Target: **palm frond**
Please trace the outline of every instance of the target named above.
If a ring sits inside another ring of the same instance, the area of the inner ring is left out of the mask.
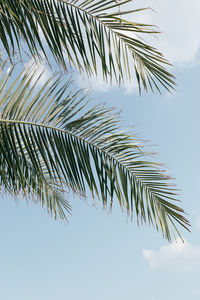
[[[59,212],[64,216],[63,208],[70,208],[61,194],[65,186],[83,197],[89,189],[93,197],[101,200],[104,206],[112,208],[113,200],[117,199],[123,211],[132,217],[135,215],[139,223],[148,222],[161,230],[164,236],[170,240],[172,230],[178,231],[175,223],[179,223],[183,228],[188,228],[189,223],[183,214],[183,210],[175,204],[176,198],[176,191],[170,184],[169,177],[159,169],[159,165],[153,162],[147,161],[141,148],[133,135],[119,130],[118,114],[113,114],[112,109],[100,105],[94,106],[87,105],[88,97],[83,90],[74,90],[73,84],[68,81],[62,84],[62,77],[55,74],[39,89],[37,84],[40,80],[40,75],[36,76],[37,68],[33,67],[20,74],[13,80],[13,68],[7,70],[3,63],[1,69],[0,92],[0,183],[5,190],[17,192],[22,190],[27,195],[32,194],[36,196],[55,213]],[[49,186],[57,189],[59,195],[55,196]]]
[[[21,37],[24,40],[32,56],[38,55],[42,52],[48,61],[48,48],[57,62],[66,68],[71,65],[80,71],[85,72],[90,76],[93,74],[102,74],[105,81],[111,80],[115,79],[119,84],[126,79],[132,80],[134,73],[137,81],[140,93],[142,88],[160,91],[160,85],[171,91],[174,87],[174,77],[163,67],[169,64],[159,51],[141,39],[144,34],[151,34],[157,33],[155,27],[145,24],[140,24],[134,21],[134,13],[144,10],[143,8],[129,10],[123,9],[124,5],[130,2],[135,3],[131,0],[120,1],[108,0],[93,0],[89,1],[81,0],[21,0],[17,1],[11,0],[0,0],[0,36],[3,46],[10,58],[16,48],[21,52]],[[133,14],[133,22],[126,19],[127,14]],[[43,46],[45,41],[48,47]]]

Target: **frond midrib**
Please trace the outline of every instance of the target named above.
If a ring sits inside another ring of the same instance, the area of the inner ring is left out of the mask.
[[[140,59],[141,59],[141,55],[144,55],[145,52],[138,50],[135,46],[133,51],[133,48],[132,50],[129,44],[124,40],[124,37],[121,37],[120,33],[118,31],[114,30],[102,20],[86,10],[86,9],[81,8],[81,7],[67,1],[66,2],[60,1],[59,2],[59,3],[63,3],[68,5],[74,8],[75,9],[79,10],[83,13],[84,13],[94,19],[107,29],[119,39],[121,43],[122,43],[127,47],[130,52],[131,53],[135,52],[133,53]],[[167,62],[158,52],[157,54],[161,60],[161,63],[167,63]],[[152,51],[154,54],[152,55],[155,55],[155,53],[153,48],[151,48],[150,51]],[[119,5],[123,4],[121,3],[119,2]],[[142,29],[140,33],[143,33]],[[145,65],[146,67],[146,62]]]
[[[64,129],[45,124],[32,122],[19,120],[0,119],[0,122],[3,123],[20,124],[33,126],[40,127],[57,131],[64,133],[82,141],[90,146],[94,147],[95,148],[106,155],[106,156],[115,161],[123,168],[127,170],[138,182],[142,182],[141,183],[148,192],[150,192],[151,195],[153,195],[154,199],[158,199],[157,198],[153,191],[131,170],[118,159],[114,156],[108,152],[94,144],[85,139],[84,138]],[[165,209],[165,206],[162,207]]]
[[[119,32],[112,29],[112,28],[100,19],[93,14],[89,12],[85,9],[84,9],[79,6],[78,6],[66,1],[67,2],[59,1],[59,3],[63,3],[68,5],[78,10],[79,10],[89,16],[97,21],[102,25],[108,29],[115,35],[117,36],[119,40],[125,44],[127,48],[131,51],[130,47],[123,38],[121,38],[119,33],[117,33]],[[142,29],[141,32],[142,33],[143,33]],[[138,55],[137,52],[136,54]],[[42,13],[41,11],[40,13]]]

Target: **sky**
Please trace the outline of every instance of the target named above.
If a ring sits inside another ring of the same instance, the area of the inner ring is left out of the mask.
[[[200,109],[199,92],[200,64],[200,38],[198,31],[200,24],[198,13],[200,6],[199,1],[173,0],[161,1],[135,0],[135,7],[150,7],[157,12],[149,11],[137,16],[138,20],[158,25],[163,33],[155,41],[159,48],[174,65],[171,70],[177,79],[177,89],[173,96],[165,93],[161,96],[157,94],[144,94],[139,97],[136,88],[126,84],[120,88],[106,86],[99,80],[97,85],[94,78],[88,83],[94,91],[95,101],[105,102],[119,110],[128,127],[135,124],[134,130],[145,140],[150,140],[152,150],[158,152],[157,160],[166,164],[170,175],[176,178],[177,185],[180,190],[181,205],[185,210],[192,226],[191,234],[181,229],[181,233],[185,240],[184,244],[178,239],[170,244],[162,238],[161,233],[148,226],[138,227],[135,221],[131,222],[123,215],[116,204],[111,215],[104,211],[100,205],[91,205],[89,196],[87,202],[71,196],[72,212],[68,224],[52,218],[40,207],[21,199],[15,200],[8,196],[1,197],[0,206],[0,299],[9,300],[13,299],[18,300],[68,299],[73,300],[117,300],[126,299],[149,300],[195,300],[200,298],[200,201],[199,197],[200,181],[200,162],[199,158],[200,144],[199,132],[200,124],[199,113]],[[78,78],[80,84],[86,84]]]

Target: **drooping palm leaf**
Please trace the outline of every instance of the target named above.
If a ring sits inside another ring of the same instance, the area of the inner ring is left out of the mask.
[[[31,197],[36,202],[40,202],[42,206],[46,206],[49,212],[56,218],[57,214],[62,218],[66,218],[64,210],[67,210],[70,214],[70,206],[66,197],[64,199],[64,190],[61,182],[54,178],[49,176],[49,172],[46,168],[45,164],[40,160],[40,169],[34,162],[34,156],[32,156],[32,161],[30,161],[26,146],[23,142],[18,144],[16,153],[15,137],[13,135],[13,130],[12,123],[5,127],[3,124],[0,130],[0,136],[1,140],[0,147],[0,165],[1,167],[0,184],[4,192],[7,191],[12,195],[16,196],[21,192],[25,198]],[[14,82],[10,78],[14,68],[8,68],[6,72],[3,73],[6,61],[1,64],[0,71],[1,76],[0,91],[1,97],[5,95],[5,99],[1,103],[1,107],[5,101],[9,101],[10,93],[12,93],[12,88],[16,86],[18,80],[20,80],[24,72],[22,72]],[[29,81],[25,84],[24,78],[18,86],[19,88],[18,92],[23,90],[26,91],[28,87]],[[12,95],[14,101],[16,93]],[[9,89],[6,88],[10,83],[11,85]],[[15,106],[16,112],[18,108]],[[21,152],[18,149],[20,146]]]
[[[86,71],[89,76],[93,74],[103,74],[104,80],[110,80],[114,77],[118,83],[124,80],[131,79],[134,72],[140,91],[142,86],[147,92],[148,88],[160,90],[159,85],[163,86],[170,91],[174,86],[174,78],[163,66],[169,63],[163,58],[162,54],[153,47],[140,39],[141,35],[156,33],[155,28],[151,26],[134,22],[134,13],[144,9],[135,9],[133,0],[120,1],[108,0],[92,0],[88,1],[82,0],[21,0],[17,1],[13,0],[0,0],[0,37],[4,48],[10,57],[15,49],[21,50],[21,37],[24,40],[32,56],[39,55],[41,50],[48,60],[48,51],[50,50],[57,62],[65,67],[69,64],[76,68],[82,72]],[[124,5],[129,2],[133,4],[133,9],[129,11],[123,9]],[[132,20],[131,22],[126,19],[127,14],[132,14]],[[43,46],[45,41],[48,47]]]
[[[183,210],[175,204],[176,192],[170,185],[169,178],[159,169],[157,164],[146,161],[144,154],[133,135],[119,131],[118,115],[112,113],[112,109],[97,105],[89,108],[87,103],[88,97],[82,90],[74,90],[73,85],[68,81],[63,84],[61,76],[55,75],[44,83],[42,88],[37,87],[42,73],[37,76],[37,68],[33,67],[19,75],[13,80],[13,68],[6,70],[4,62],[1,67],[0,90],[0,182],[3,189],[16,194],[21,191],[27,196],[37,197],[43,204],[48,206],[50,212],[59,213],[63,218],[64,214],[63,208],[70,208],[62,194],[65,187],[69,188],[74,192],[84,196],[89,188],[93,197],[100,198],[105,207],[112,207],[113,200],[117,199],[121,207],[128,215],[135,216],[139,222],[149,222],[162,231],[164,236],[169,240],[171,229],[176,229],[176,221],[187,229],[189,224],[183,215]]]

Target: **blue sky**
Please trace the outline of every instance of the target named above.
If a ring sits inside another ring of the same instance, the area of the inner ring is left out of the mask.
[[[151,6],[159,13],[155,16],[143,14],[142,19],[158,24],[164,32],[158,42],[175,65],[172,70],[177,78],[177,90],[174,96],[165,94],[162,96],[149,94],[139,97],[136,91],[126,87],[112,89],[102,86],[98,81],[98,89],[91,83],[92,87],[95,91],[96,101],[105,102],[121,111],[126,125],[136,124],[135,129],[141,137],[151,141],[153,151],[159,152],[157,159],[167,165],[169,174],[176,177],[177,186],[181,189],[180,198],[192,225],[192,232],[188,233],[182,230],[181,233],[186,240],[185,244],[174,242],[170,245],[152,228],[145,226],[138,228],[135,221],[131,222],[124,216],[116,204],[112,214],[108,214],[102,210],[101,206],[93,207],[90,203],[90,196],[87,203],[71,196],[71,200],[73,212],[68,224],[50,218],[46,212],[39,207],[20,199],[16,202],[10,197],[2,197],[0,204],[0,299],[9,300],[34,300],[53,299],[112,300],[130,299],[145,300],[189,300],[195,300],[200,298],[199,276],[200,272],[200,204],[199,200],[200,178],[200,162],[199,158],[200,142],[199,134],[200,122],[199,113],[200,109],[199,90],[200,67],[199,63],[200,55],[199,51],[200,39],[198,35],[199,22],[196,18],[198,2],[193,0],[193,10],[185,1],[169,1],[162,5],[157,1],[142,1],[147,6]],[[186,25],[186,16],[188,21]]]

